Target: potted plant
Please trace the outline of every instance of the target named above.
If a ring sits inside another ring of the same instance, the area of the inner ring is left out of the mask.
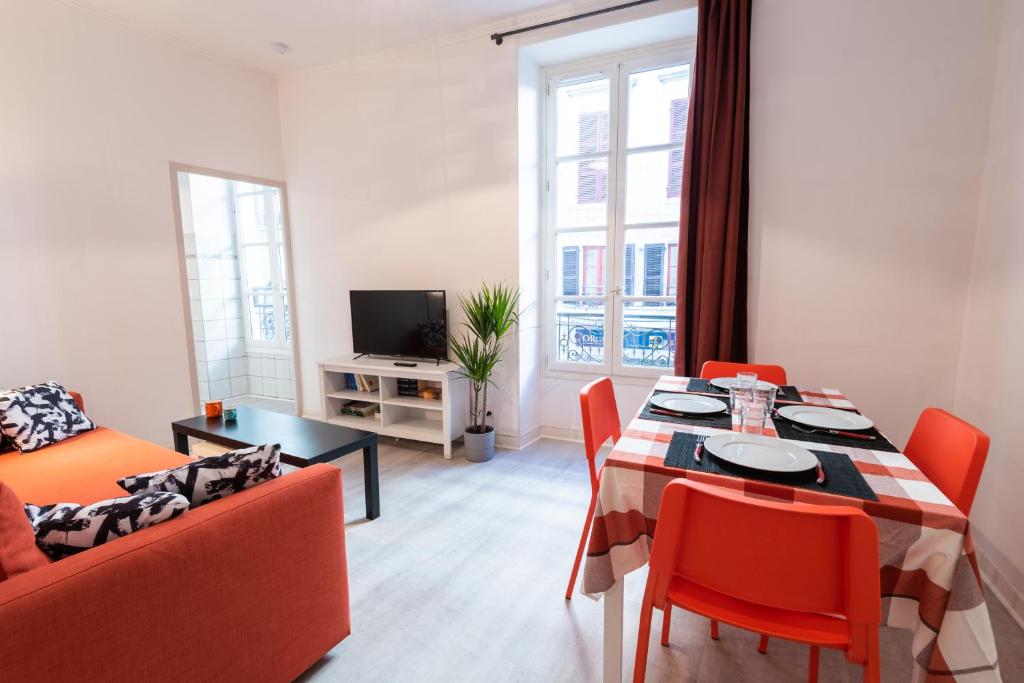
[[[461,367],[460,373],[471,381],[470,424],[465,431],[464,440],[467,460],[474,462],[485,462],[494,456],[495,431],[493,426],[487,424],[487,393],[493,371],[503,357],[503,339],[518,323],[519,290],[502,284],[489,286],[485,283],[480,290],[467,297],[460,297],[460,305],[465,316],[464,329],[461,338],[451,337],[451,349]]]

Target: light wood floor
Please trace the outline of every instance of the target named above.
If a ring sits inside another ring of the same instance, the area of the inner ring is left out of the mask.
[[[302,676],[303,681],[469,682],[473,681],[600,681],[602,605],[578,594],[567,604],[563,594],[587,505],[588,483],[581,444],[544,440],[520,452],[500,452],[492,462],[472,465],[460,457],[444,462],[438,448],[383,438],[380,449],[382,516],[371,523],[364,520],[361,459],[357,453],[337,461],[344,469],[352,634]],[[756,636],[723,625],[720,641],[709,640],[707,621],[678,609],[673,612],[672,641],[669,649],[659,646],[660,616],[653,627],[647,681],[805,681],[807,649],[773,639],[767,656],[756,653]],[[991,595],[988,603],[997,637],[1003,681],[1024,681],[1024,633]],[[883,681],[910,681],[910,633],[883,628]],[[626,577],[625,674],[631,675],[644,570]],[[861,681],[861,668],[848,665],[838,652],[822,652],[821,681]]]

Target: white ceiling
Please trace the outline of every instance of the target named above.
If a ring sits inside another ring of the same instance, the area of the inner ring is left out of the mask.
[[[551,0],[68,0],[74,4],[117,18],[137,28],[170,36],[231,60],[274,74],[284,74],[336,63],[351,57],[458,32],[515,14],[551,4]],[[281,41],[293,49],[286,55],[275,54],[269,45]]]

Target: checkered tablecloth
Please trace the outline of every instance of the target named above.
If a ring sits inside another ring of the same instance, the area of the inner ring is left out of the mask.
[[[597,598],[624,575],[644,565],[648,559],[662,490],[673,478],[688,477],[757,496],[816,504],[858,506],[867,512],[879,528],[883,624],[914,631],[915,680],[1000,681],[994,639],[982,589],[967,519],[903,454],[802,442],[802,446],[848,454],[880,500],[873,502],[775,484],[683,470],[666,466],[664,460],[673,432],[682,431],[709,435],[722,430],[640,419],[634,418],[602,466],[599,497],[585,565],[582,592]],[[800,388],[801,397],[810,404],[849,408],[854,405],[837,390]],[[689,378],[663,376],[654,390],[685,392]],[[764,433],[775,437],[774,427],[768,424]]]

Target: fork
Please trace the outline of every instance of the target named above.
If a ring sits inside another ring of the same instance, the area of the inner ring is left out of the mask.
[[[703,436],[704,437],[699,437],[695,446],[694,455],[694,461],[698,464],[702,464],[702,454],[704,449],[703,444],[707,437]]]
[[[816,482],[819,486],[824,485],[826,481],[826,477],[824,469],[819,458],[815,455],[816,461],[816,471],[817,475]]]

